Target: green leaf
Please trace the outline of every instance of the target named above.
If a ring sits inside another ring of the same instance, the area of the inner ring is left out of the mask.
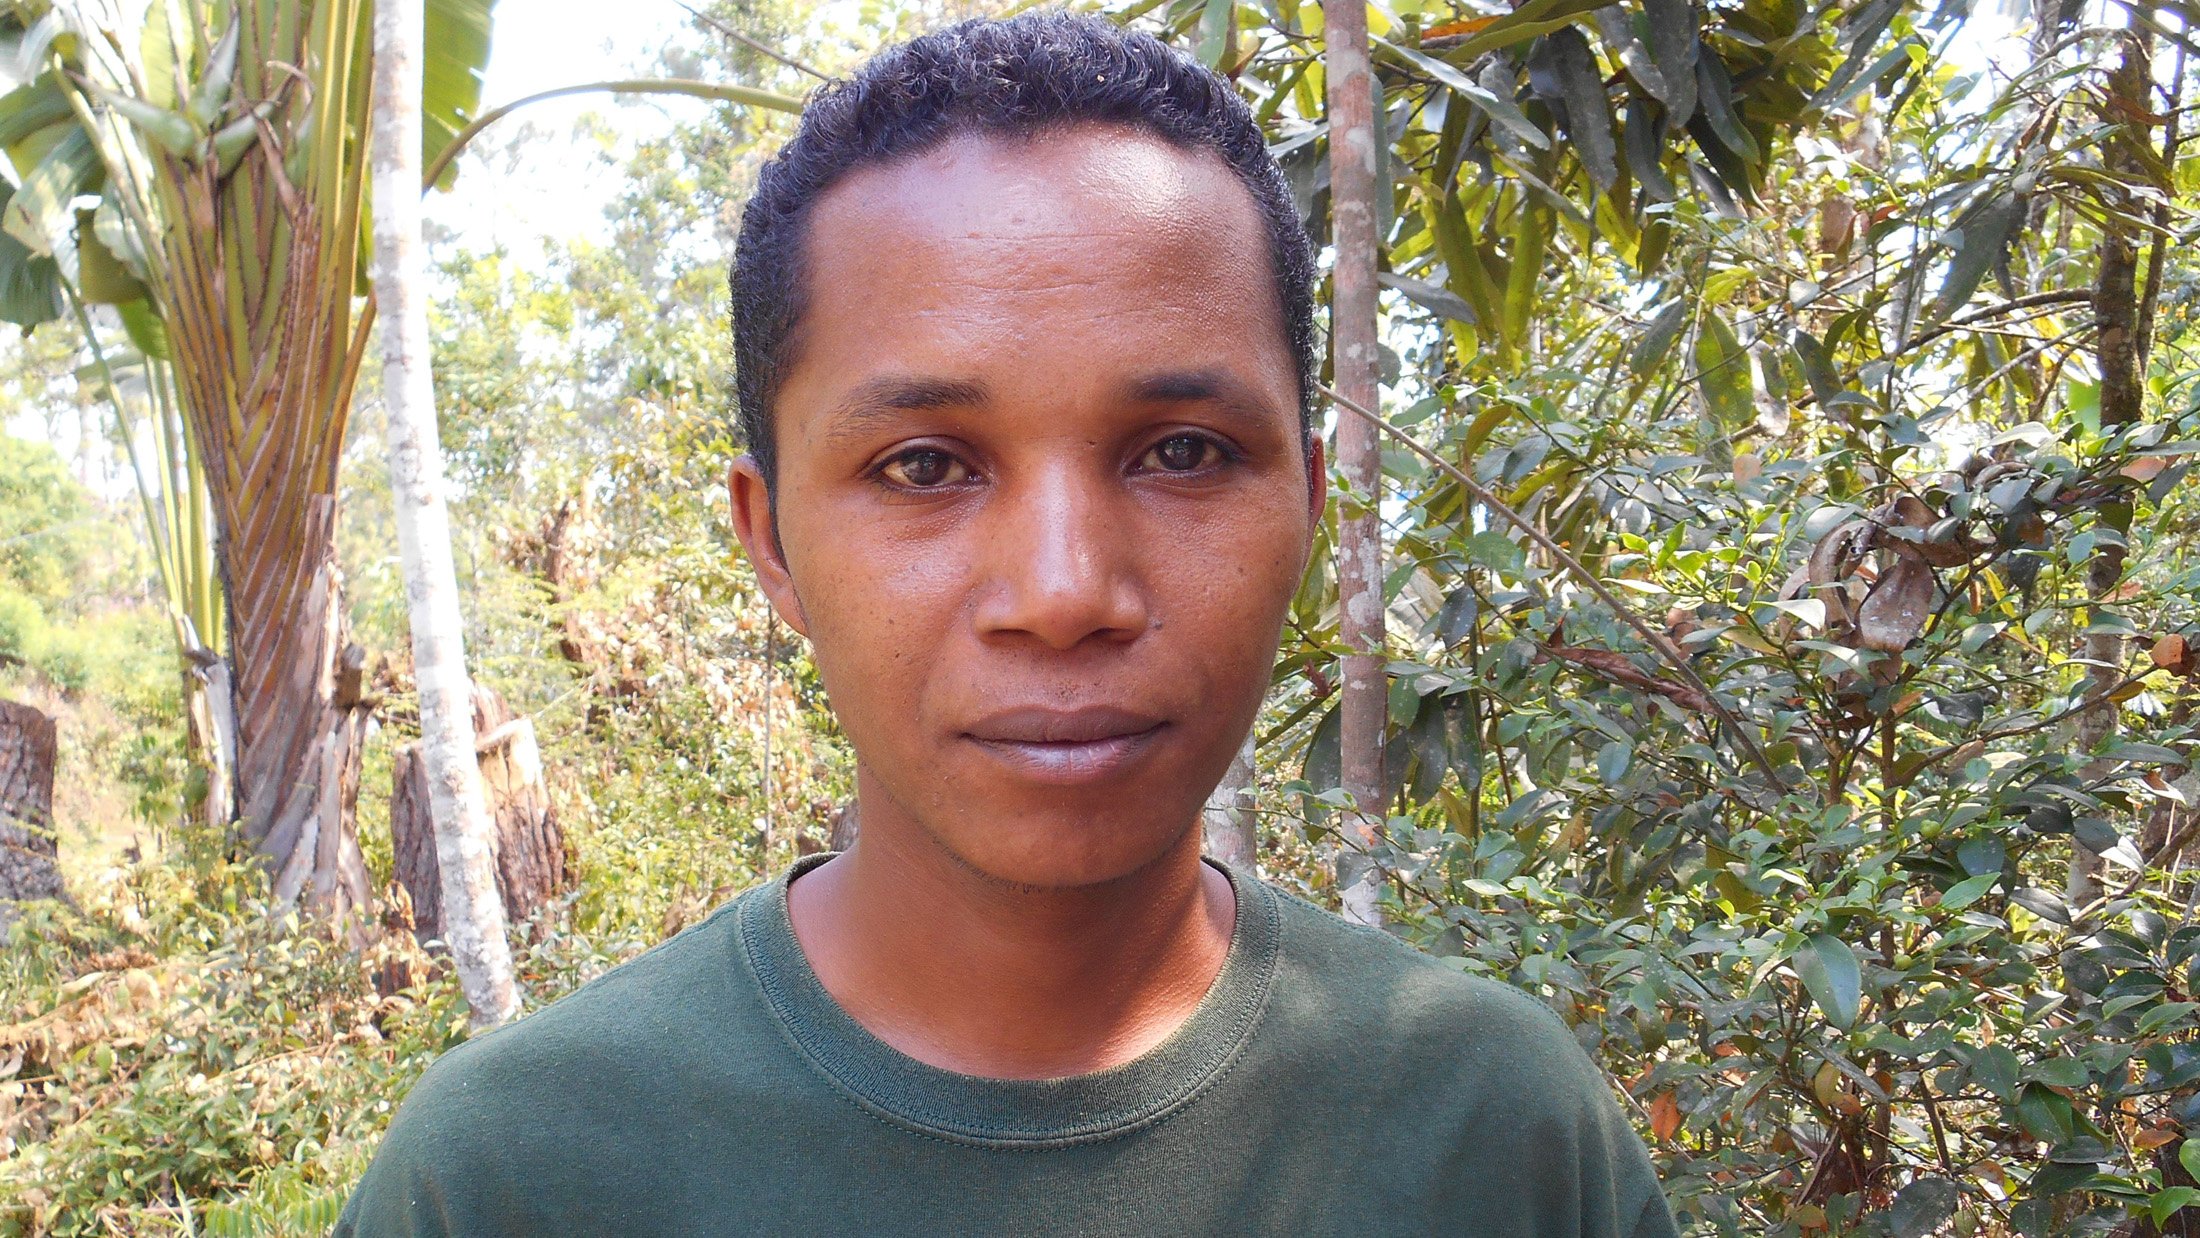
[[[1520,546],[1496,530],[1483,530],[1468,538],[1466,548],[1470,558],[1475,562],[1496,571],[1517,577],[1525,566],[1525,554]]]
[[[1988,836],[1966,840],[1957,849],[1958,861],[1968,875],[2000,874],[2007,856],[2007,847],[1999,838]]]
[[[1472,308],[1478,336],[1486,344],[1502,345],[1507,336],[1501,294],[1482,259],[1472,224],[1455,193],[1449,193],[1431,214],[1431,226],[1439,253],[1446,267],[1448,287]]]
[[[1479,323],[1474,308],[1463,298],[1450,290],[1419,280],[1389,272],[1379,272],[1377,277],[1379,285],[1397,291],[1416,304],[1444,318],[1472,325]]]
[[[1644,0],[1649,50],[1666,87],[1666,93],[1659,97],[1665,107],[1671,128],[1678,130],[1692,118],[1696,109],[1696,67],[1700,42],[1698,13],[1691,0]]]
[[[1949,888],[1940,898],[1939,908],[1949,911],[1957,911],[1969,906],[1991,889],[1994,884],[2000,880],[2000,873],[1996,871],[1964,879]]]
[[[121,261],[132,277],[142,283],[147,277],[147,263],[134,227],[129,223],[117,195],[116,186],[111,183],[104,190],[100,204],[93,213],[92,234],[109,253]]]
[[[13,148],[36,132],[57,124],[75,125],[74,114],[62,87],[54,74],[50,71],[0,97],[0,148]]]
[[[2200,1180],[2200,1141],[2187,1139],[2180,1143],[2178,1154],[2179,1163],[2190,1177]]]
[[[201,129],[211,128],[219,117],[229,96],[238,54],[240,26],[233,18],[230,26],[213,47],[186,109],[189,118]]]
[[[117,305],[117,309],[128,337],[141,353],[156,360],[167,361],[171,356],[165,325],[147,300],[141,299]]]
[[[1920,1177],[1899,1192],[1889,1208],[1888,1225],[1894,1238],[1927,1238],[1954,1214],[1961,1201],[1961,1192],[1956,1183],[1941,1177]]]
[[[2072,1058],[2060,1057],[2036,1063],[2026,1072],[2028,1078],[2051,1086],[2073,1089],[2086,1087],[2091,1078],[2091,1073],[2084,1063]]]
[[[1694,355],[1699,387],[1711,418],[1724,430],[1731,433],[1747,425],[1754,418],[1754,381],[1749,358],[1731,327],[1715,310],[1706,309],[1696,339]]]
[[[1597,768],[1600,779],[1608,786],[1616,786],[1631,767],[1633,752],[1632,744],[1613,739],[1602,746],[1596,759]]]
[[[1316,726],[1307,748],[1302,767],[1302,776],[1317,792],[1338,786],[1341,781],[1341,706],[1332,706]]]
[[[1460,60],[1468,61],[1500,48],[1513,45],[1572,24],[1582,16],[1608,4],[1612,0],[1526,0],[1510,12],[1494,21],[1447,54]]]
[[[187,117],[139,99],[94,86],[94,90],[102,101],[125,119],[159,149],[176,158],[190,158],[194,152],[200,135]]]
[[[58,264],[50,257],[35,254],[12,235],[0,230],[0,320],[25,328],[31,328],[60,317],[65,307]],[[4,216],[14,191],[0,178],[0,216]]]
[[[1678,195],[1676,188],[1664,172],[1664,132],[1649,104],[1639,97],[1631,95],[1626,104],[1625,123],[1622,138],[1628,161],[1628,169],[1650,198],[1661,202],[1674,200]]]
[[[1639,377],[1647,377],[1664,361],[1678,335],[1688,321],[1688,303],[1677,299],[1659,311],[1651,320],[1629,356],[1629,369]]]
[[[1602,75],[1586,37],[1578,29],[1568,26],[1546,36],[1564,104],[1567,132],[1589,177],[1599,194],[1609,192],[1617,179],[1617,153],[1608,99]]]
[[[1852,949],[1839,938],[1828,933],[1813,934],[1793,959],[1794,968],[1827,1020],[1843,1030],[1853,1025],[1861,1010],[1861,980],[1859,963]]]
[[[1477,84],[1458,68],[1447,62],[1378,37],[1370,39],[1373,46],[1390,52],[1433,78],[1441,85],[1485,114],[1493,125],[1504,129],[1517,139],[1538,150],[1550,148],[1550,137],[1525,117],[1511,100],[1501,98]]]
[[[493,0],[426,0],[423,32],[425,55],[422,65],[422,119],[423,167],[433,161],[479,112],[482,78],[491,45]],[[456,176],[456,161],[437,181],[437,188],[448,188]]]
[[[25,178],[0,216],[0,227],[36,253],[54,256],[66,274],[75,264],[75,230],[78,221],[73,202],[80,193],[96,190],[105,170],[87,135],[80,129],[70,129]]]
[[[2020,1065],[2012,1051],[2000,1045],[1980,1047],[1972,1052],[1967,1069],[1970,1079],[2001,1100],[2008,1101],[2015,1098],[2019,1082]]]
[[[1951,258],[1929,313],[1934,317],[1944,317],[1965,306],[1986,274],[2001,261],[2026,213],[2025,199],[2004,190],[1993,195],[1964,216],[1959,225],[1962,235],[1961,243]]]
[[[2200,1201],[2200,1189],[2192,1186],[2175,1186],[2156,1193],[2149,1202],[2150,1216],[2157,1229],[2162,1228],[2175,1213]]]
[[[2060,1143],[2071,1137],[2075,1124],[2074,1110],[2068,1099],[2040,1084],[2032,1083],[2024,1086],[2017,1103],[2017,1112],[2020,1123],[2036,1138],[2049,1143]]]
[[[1754,138],[1749,134],[1736,109],[1731,80],[1723,62],[1705,47],[1696,62],[1699,119],[1704,125],[1696,131],[1702,146],[1703,129],[1708,129],[1721,147],[1751,172],[1762,163],[1762,154]],[[1715,153],[1708,146],[1703,146],[1707,155]]]
[[[1198,22],[1197,58],[1209,68],[1220,70],[1231,49],[1229,33],[1235,6],[1234,0],[1205,0]]]

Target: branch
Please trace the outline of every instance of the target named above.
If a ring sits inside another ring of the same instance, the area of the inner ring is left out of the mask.
[[[1584,584],[1622,620],[1648,643],[1652,650],[1701,695],[1706,705],[1724,724],[1750,760],[1780,792],[1790,789],[1736,716],[1718,701],[1707,684],[1696,674],[1686,654],[1632,611],[1600,578],[1542,530],[1464,472],[1431,451],[1382,417],[1324,385],[1318,388],[1330,401],[1373,424],[1450,477],[1486,508],[1511,523]]]
[[[685,3],[678,4],[696,19],[719,33],[776,62],[823,81],[831,81],[830,76],[806,63],[793,58],[727,25],[716,18]]]
[[[718,84],[686,79],[619,79],[560,87],[524,97],[485,112],[459,131],[423,172],[423,192],[432,187],[474,137],[490,125],[519,108],[550,99],[586,93],[646,94],[673,94],[736,103],[799,114],[803,106],[801,100],[775,92],[734,84]]]
[[[1914,336],[1888,355],[1889,359],[1902,355],[1963,326],[2023,309],[2046,305],[2084,303],[2095,299],[2091,290],[2063,290],[2035,293],[2020,297],[1947,320]]]

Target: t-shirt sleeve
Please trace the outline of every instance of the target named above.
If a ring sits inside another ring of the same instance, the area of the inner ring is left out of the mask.
[[[1677,1238],[1677,1230],[1647,1147],[1616,1098],[1610,1078],[1579,1045],[1571,1030],[1541,1001],[1513,987],[1482,981],[1475,986],[1480,1017],[1473,1023],[1484,1050],[1475,1056],[1474,1090],[1488,1099],[1465,1137],[1472,1148],[1462,1167],[1478,1176],[1515,1182],[1516,1229],[1539,1238]],[[1461,1217],[1472,1233],[1487,1217]]]
[[[497,1111],[504,1107],[504,1098],[489,1096],[472,1059],[480,1044],[476,1042],[456,1049],[430,1067],[407,1096],[342,1213],[334,1232],[336,1238],[433,1238],[517,1233],[514,1200],[500,1199],[513,1179],[512,1167],[501,1163],[503,1148]]]

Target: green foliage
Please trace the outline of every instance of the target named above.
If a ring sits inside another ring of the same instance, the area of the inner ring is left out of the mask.
[[[2080,1234],[2191,1217],[2185,1141],[2200,1130],[2191,915],[2193,629],[2200,612],[2185,475],[2200,429],[2190,345],[2189,157],[2162,163],[2158,114],[2106,100],[2118,39],[2090,31],[2005,82],[1962,77],[1930,50],[1953,11],[1926,6],[1747,3],[1701,10],[1523,5],[1494,17],[1414,4],[1377,33],[1393,202],[1384,243],[1392,420],[1503,503],[1480,501],[1428,457],[1385,451],[1391,641],[1387,867],[1397,929],[1433,951],[1545,994],[1622,1083],[1686,1225],[1703,1234]],[[1272,806],[1298,823],[1275,859],[1320,895],[1337,835],[1336,586],[1318,565],[1297,601],[1265,736]],[[1324,231],[1318,13],[1237,5],[1222,60],[1273,124],[1315,233]],[[2109,410],[2098,327],[2120,295],[2132,321],[2157,313],[2142,408]],[[2159,268],[2114,293],[2103,256],[2116,235],[2138,237]],[[1137,6],[1190,47],[1211,5]]]
[[[162,1219],[187,1233],[194,1200],[223,1200],[240,1216],[297,1215],[326,1199],[339,1199],[366,1159],[362,1132],[380,1129],[390,1102],[434,1055],[464,1036],[463,1006],[454,985],[438,980],[406,993],[380,999],[349,949],[266,905],[266,874],[258,864],[225,856],[221,840],[195,833],[138,862],[80,912],[51,904],[32,908],[12,929],[0,978],[0,1054],[8,1070],[19,1147],[0,1167],[0,1225],[52,1233],[107,1232],[117,1205],[130,1200],[145,1208],[136,1225]],[[244,1232],[302,1232],[293,1223]]]

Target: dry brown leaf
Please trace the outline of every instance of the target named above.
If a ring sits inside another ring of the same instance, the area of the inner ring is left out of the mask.
[[[2191,673],[2193,658],[2187,642],[2182,635],[2173,633],[2160,637],[2150,649],[2150,659],[2156,667],[2179,675]]]
[[[2123,477],[2144,483],[2152,481],[2169,467],[2169,458],[2162,456],[2142,456],[2129,461],[2118,470]]]
[[[1919,636],[1930,615],[1936,580],[1932,567],[1921,559],[1900,558],[1877,584],[1857,612],[1858,641],[1864,648],[1897,654]]]
[[[2181,1137],[2181,1131],[2175,1128],[2163,1128],[2156,1127],[2143,1129],[2133,1135],[2132,1142],[2137,1149],[2148,1150],[2174,1142]]]

